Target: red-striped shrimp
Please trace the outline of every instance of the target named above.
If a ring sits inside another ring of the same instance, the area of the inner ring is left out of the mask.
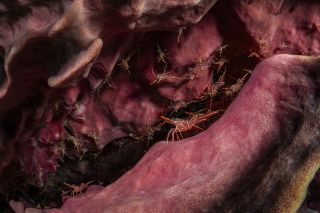
[[[188,131],[192,129],[198,129],[202,131],[205,129],[200,128],[198,125],[202,123],[211,117],[221,112],[223,110],[218,110],[216,111],[211,112],[204,114],[199,113],[197,114],[191,114],[191,116],[189,119],[185,119],[175,118],[172,119],[162,116],[161,117],[164,121],[175,126],[175,127],[170,129],[168,133],[166,139],[168,143],[171,137],[171,141],[180,140],[184,139],[182,133]]]

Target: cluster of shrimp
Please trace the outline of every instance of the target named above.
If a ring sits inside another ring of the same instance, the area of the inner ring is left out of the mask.
[[[92,181],[86,183],[82,183],[79,185],[64,183],[65,187],[67,187],[69,190],[63,193],[65,194],[69,194],[73,197],[81,193],[92,183],[94,182]]]
[[[158,45],[157,48],[158,57],[157,59],[158,63],[162,63],[165,64],[164,69],[162,73],[158,73],[156,74],[153,69],[152,72],[155,77],[155,79],[149,84],[151,85],[158,84],[164,81],[171,81],[177,79],[191,81],[196,79],[200,77],[201,72],[205,70],[205,68],[208,68],[208,62],[210,58],[205,59],[201,57],[198,57],[194,59],[194,66],[188,68],[188,72],[180,77],[178,76],[173,75],[166,71],[168,63],[167,60],[169,53],[164,52]]]
[[[211,109],[212,103],[212,99],[218,95],[221,91],[227,96],[233,96],[238,93],[244,84],[249,72],[250,74],[251,72],[252,71],[244,69],[247,73],[241,78],[237,80],[235,84],[230,85],[224,88],[225,84],[226,69],[225,64],[229,61],[223,58],[223,51],[230,45],[225,45],[220,47],[217,51],[219,54],[220,60],[219,60],[215,62],[214,60],[213,64],[219,65],[217,67],[218,74],[223,67],[225,67],[224,68],[224,72],[222,74],[216,82],[212,82],[204,93],[200,98],[202,100],[208,98],[210,98],[210,104],[209,109]]]
[[[180,140],[184,139],[182,133],[187,132],[193,129],[197,129],[202,131],[205,130],[198,126],[204,122],[208,120],[210,118],[218,114],[224,110],[218,110],[216,111],[205,113],[187,113],[191,116],[190,117],[185,119],[177,118],[173,118],[171,119],[164,116],[160,116],[165,122],[170,124],[174,126],[174,128],[171,128],[168,133],[166,138],[167,142],[172,141]]]

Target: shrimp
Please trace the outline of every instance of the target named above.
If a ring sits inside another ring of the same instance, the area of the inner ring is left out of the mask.
[[[159,46],[158,44],[157,47],[158,56],[157,60],[158,58],[158,63],[163,62],[165,64],[166,63],[166,59],[169,54],[170,53],[164,53],[164,50],[163,52]]]
[[[71,196],[75,196],[75,195],[79,194],[87,188],[93,181],[91,181],[87,183],[82,183],[79,185],[64,183],[65,186],[70,189],[68,192],[65,193],[70,193],[71,191]]]
[[[129,73],[130,75],[130,68],[129,63],[130,57],[126,57],[128,58],[121,58],[119,63],[118,64],[121,68],[123,70]]]
[[[213,60],[213,65],[214,63],[217,67],[217,71],[220,72],[220,71],[224,66],[225,68],[225,65],[229,63],[229,60],[224,57],[219,57],[221,58],[215,58],[214,62]]]
[[[249,73],[245,74],[242,78],[238,79],[236,83],[228,87],[224,88],[223,89],[225,93],[225,95],[229,96],[233,96],[237,93],[239,92],[243,85]]]
[[[175,126],[175,127],[170,129],[168,133],[166,139],[168,144],[170,138],[172,142],[173,141],[177,140],[181,140],[184,138],[183,137],[182,133],[188,131],[192,129],[197,129],[202,131],[205,129],[200,128],[198,125],[202,123],[211,117],[221,112],[223,110],[218,110],[216,111],[211,112],[204,114],[199,113],[197,114],[191,114],[191,116],[189,119],[185,119],[175,118],[172,119],[162,116],[161,117],[164,121]]]
[[[149,84],[152,85],[157,84],[162,83],[160,82],[167,80],[180,79],[182,78],[175,76],[167,74],[169,73],[165,71],[167,66],[167,63],[166,65],[163,72],[159,74],[155,74],[152,69],[152,72],[155,77],[155,79]]]

